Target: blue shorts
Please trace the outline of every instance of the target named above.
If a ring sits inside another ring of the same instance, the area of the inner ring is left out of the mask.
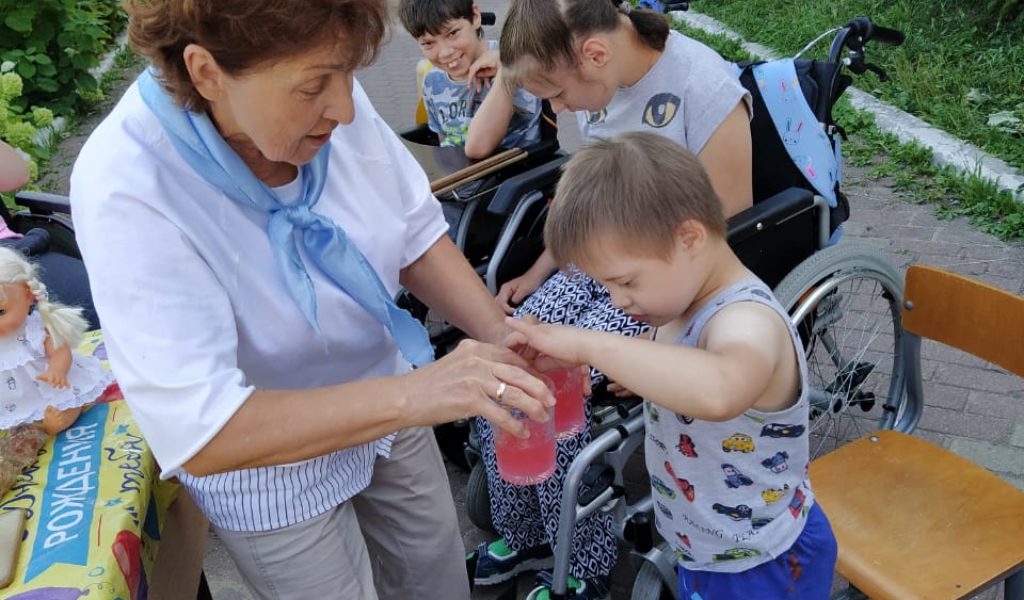
[[[827,518],[816,502],[810,510],[803,531],[791,548],[775,559],[739,573],[721,573],[706,571],[692,571],[679,567],[679,587],[681,600],[777,600],[785,599],[816,600],[829,598],[837,554],[837,543]]]

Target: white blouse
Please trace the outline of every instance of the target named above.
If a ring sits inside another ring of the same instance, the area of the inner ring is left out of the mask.
[[[384,328],[306,259],[305,263],[315,286],[322,338],[317,336],[293,302],[276,263],[265,230],[267,214],[236,204],[203,180],[181,159],[134,84],[84,145],[71,177],[71,197],[76,235],[89,272],[94,301],[103,324],[111,364],[135,416],[166,477],[179,476],[215,526],[242,531],[261,531],[297,523],[333,508],[368,485],[376,455],[389,452],[388,438],[293,465],[248,469],[206,477],[191,477],[180,468],[212,439],[256,388],[310,388],[405,372],[410,368]],[[313,210],[332,218],[360,248],[392,294],[399,290],[399,270],[417,260],[448,228],[424,172],[371,105],[359,83],[354,86],[355,121],[336,127],[331,140],[330,172],[320,200]]]

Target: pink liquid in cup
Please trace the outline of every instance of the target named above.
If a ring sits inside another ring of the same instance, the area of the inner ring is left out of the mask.
[[[512,413],[526,424],[530,433],[529,438],[521,439],[493,425],[495,450],[498,472],[502,479],[516,485],[530,485],[540,483],[548,479],[555,470],[555,443],[553,418],[543,423],[531,419],[518,410],[512,409]]]
[[[548,371],[544,373],[549,382],[549,387],[556,398],[555,415],[555,435],[557,439],[566,439],[574,436],[584,429],[585,421],[585,415],[583,395],[583,374],[579,368],[561,368]]]

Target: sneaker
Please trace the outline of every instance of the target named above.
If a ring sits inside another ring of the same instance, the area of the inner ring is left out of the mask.
[[[550,546],[546,544],[517,552],[510,549],[502,538],[494,542],[481,544],[477,550],[477,562],[473,581],[475,585],[493,585],[507,581],[523,572],[544,569],[553,567],[554,559]]]
[[[610,596],[610,590],[607,578],[591,578],[580,580],[570,576],[567,583],[567,596],[576,600],[607,600]],[[526,600],[550,600],[553,579],[551,571],[543,571],[537,574],[537,586],[527,595]]]

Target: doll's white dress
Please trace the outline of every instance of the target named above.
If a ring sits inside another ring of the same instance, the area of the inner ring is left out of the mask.
[[[72,352],[72,363],[67,376],[69,388],[59,389],[35,378],[48,368],[49,362],[44,346],[47,331],[37,311],[33,311],[27,317],[23,326],[16,334],[0,339],[0,429],[10,428],[20,423],[42,419],[46,408],[51,405],[60,411],[93,402],[113,381],[112,375],[106,372],[98,359]]]

